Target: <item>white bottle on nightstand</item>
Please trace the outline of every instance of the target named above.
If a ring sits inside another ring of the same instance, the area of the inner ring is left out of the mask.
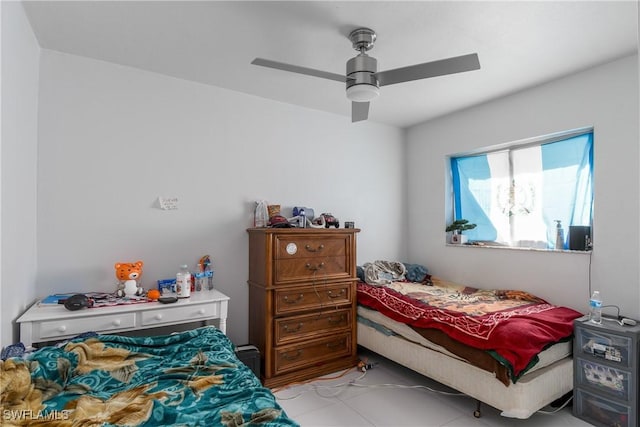
[[[178,298],[186,298],[190,297],[191,289],[191,275],[188,269],[188,265],[182,265],[180,271],[176,275],[176,292]]]

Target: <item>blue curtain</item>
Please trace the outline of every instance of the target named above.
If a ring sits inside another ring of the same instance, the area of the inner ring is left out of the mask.
[[[543,173],[543,215],[545,223],[550,231],[547,238],[549,247],[555,247],[556,236],[555,231],[556,225],[555,220],[560,220],[564,231],[564,248],[568,248],[567,237],[570,225],[584,225],[591,226],[591,222],[593,210],[593,190],[592,186],[593,166],[593,132],[560,141],[541,145]]]
[[[466,219],[478,226],[474,229],[464,232],[470,240],[476,240],[495,241],[497,237],[497,231],[491,222],[487,214],[489,212],[491,193],[491,177],[489,165],[486,154],[478,156],[451,158],[451,167],[453,180],[454,198],[455,219]],[[470,181],[474,181],[474,193],[469,187]]]

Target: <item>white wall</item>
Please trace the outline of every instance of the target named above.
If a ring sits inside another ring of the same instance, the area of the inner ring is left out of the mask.
[[[591,270],[592,289],[600,289],[605,304],[617,304],[625,315],[640,318],[639,235],[636,225],[639,214],[639,157],[638,60],[636,55],[595,68],[473,108],[442,117],[409,129],[407,135],[409,235],[409,259],[428,265],[433,274],[475,285],[529,290],[554,303],[570,306],[586,312],[589,295],[589,256],[585,254],[549,253],[511,250],[445,246],[444,230],[446,221],[445,214],[450,207],[449,197],[445,190],[449,171],[444,156],[502,143],[588,126],[594,126],[594,246]]]
[[[354,124],[346,117],[305,109],[252,96],[81,57],[43,50],[41,65],[38,189],[38,293],[115,289],[114,262],[144,260],[143,286],[155,286],[155,280],[174,276],[181,263],[195,264],[200,255],[210,254],[214,263],[216,287],[231,297],[228,333],[237,344],[246,342],[248,329],[247,236],[254,200],[263,198],[284,207],[311,206],[318,212],[330,211],[342,221],[353,220],[362,231],[358,237],[358,262],[379,259],[401,259],[405,256],[403,209],[405,204],[404,135],[400,129],[368,122]],[[153,207],[158,196],[171,196],[179,198],[178,211],[163,211]]]
[[[0,2],[2,42],[1,48],[2,58],[1,70],[2,126],[0,148],[1,165],[0,170],[0,241],[0,347],[15,342],[18,337],[15,321],[36,295],[35,281],[37,264],[36,240],[37,134],[37,112],[38,74],[40,50],[20,2]]]

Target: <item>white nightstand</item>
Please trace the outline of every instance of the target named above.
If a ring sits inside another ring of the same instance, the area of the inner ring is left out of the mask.
[[[193,292],[190,298],[179,299],[177,303],[165,304],[154,302],[85,309],[70,312],[62,305],[41,305],[36,301],[17,321],[20,325],[20,341],[28,347],[35,343],[68,339],[84,332],[115,333],[209,320],[218,320],[220,330],[225,334],[229,297],[216,290]]]

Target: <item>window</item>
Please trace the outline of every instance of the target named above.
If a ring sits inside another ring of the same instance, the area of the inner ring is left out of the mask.
[[[455,219],[466,219],[478,225],[475,229],[464,232],[470,241],[481,241],[516,247],[543,248],[555,248],[558,220],[564,231],[563,248],[567,248],[567,231],[570,225],[591,226],[593,210],[592,176],[593,172],[593,129],[559,136],[539,138],[534,141],[471,155],[451,157],[451,167],[453,182],[454,212]]]

